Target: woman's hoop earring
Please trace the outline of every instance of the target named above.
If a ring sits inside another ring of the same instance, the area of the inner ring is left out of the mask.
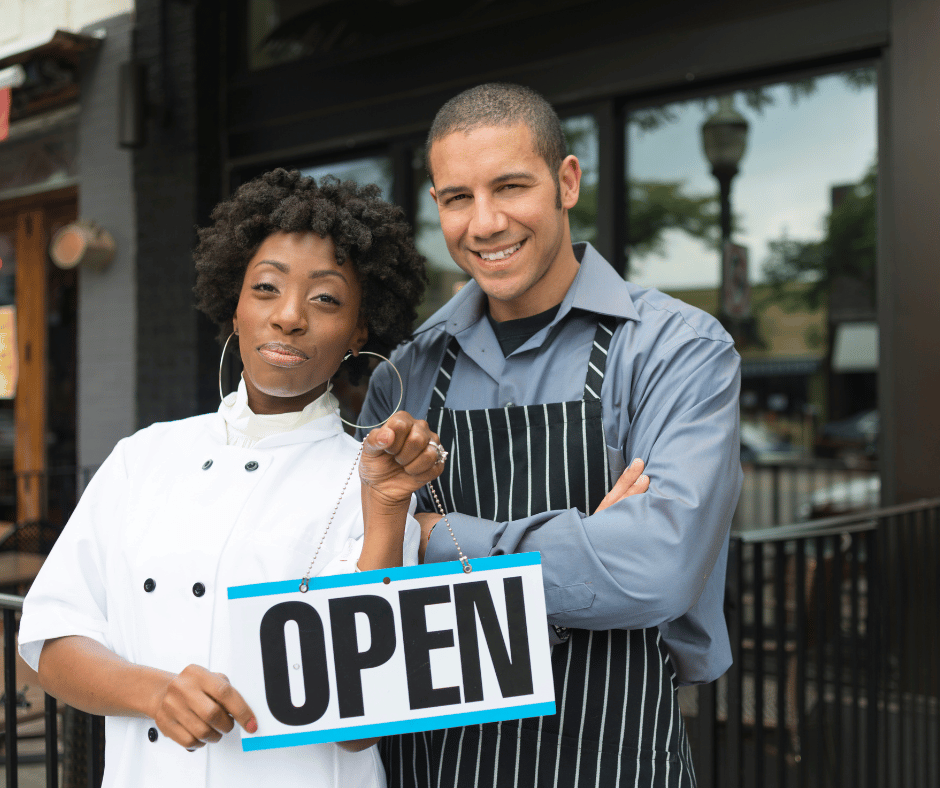
[[[219,367],[218,378],[218,385],[220,397],[220,400],[224,400],[224,396],[222,388],[222,369],[227,348],[232,336],[237,336],[237,332],[233,331],[228,337],[225,342],[223,348]]]
[[[389,363],[392,367],[400,383],[400,397],[398,403],[392,412],[387,418],[376,424],[370,425],[360,425],[351,423],[345,420],[340,415],[340,420],[347,425],[357,429],[372,429],[384,425],[399,409],[403,400],[403,381],[399,372],[390,359],[378,353],[367,351],[359,351],[360,354],[375,356]],[[353,355],[351,350],[344,356],[343,361],[345,361]]]

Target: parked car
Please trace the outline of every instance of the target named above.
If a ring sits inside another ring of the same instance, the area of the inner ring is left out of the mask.
[[[841,458],[851,463],[859,464],[877,459],[878,439],[880,428],[880,411],[872,409],[860,412],[844,419],[827,423],[821,427],[816,444],[816,454],[821,457]]]
[[[802,454],[801,450],[776,434],[764,424],[753,422],[742,422],[740,426],[741,461],[743,464],[768,463],[795,458]]]

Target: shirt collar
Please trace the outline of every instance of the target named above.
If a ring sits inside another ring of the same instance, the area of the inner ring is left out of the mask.
[[[640,322],[640,317],[631,298],[627,284],[590,243],[575,243],[572,248],[580,263],[579,271],[561,304],[552,326],[562,319],[573,309]],[[474,325],[485,316],[486,296],[476,282],[471,280],[452,298],[417,329],[416,334],[437,326],[442,327],[449,335],[457,335]]]

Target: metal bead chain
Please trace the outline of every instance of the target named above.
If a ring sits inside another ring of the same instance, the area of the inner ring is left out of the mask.
[[[463,567],[463,571],[468,574],[473,571],[468,558],[462,551],[436,491],[430,481],[426,486],[430,492],[441,515],[445,523],[457,549],[459,559]]]
[[[310,575],[334,518],[336,514],[344,496],[350,480],[359,462],[363,449],[363,444],[360,444],[356,457],[344,484],[338,500],[330,516],[329,520],[313,557],[300,584],[299,589],[302,594],[308,592]]]

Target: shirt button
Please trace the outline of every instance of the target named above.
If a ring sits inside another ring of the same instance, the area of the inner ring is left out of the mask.
[[[147,578],[144,582],[143,587],[145,592],[149,593],[154,590],[156,585],[155,581],[151,578]]]
[[[246,471],[252,472],[258,469],[259,465],[257,461],[249,461],[245,466]]]
[[[213,460],[211,459],[207,459],[202,466],[203,471],[204,470],[208,470],[213,464]]]
[[[194,584],[192,591],[195,597],[202,597],[205,593],[205,586],[200,581]]]
[[[150,727],[147,734],[150,742],[156,742],[159,736],[158,731],[155,727]]]

